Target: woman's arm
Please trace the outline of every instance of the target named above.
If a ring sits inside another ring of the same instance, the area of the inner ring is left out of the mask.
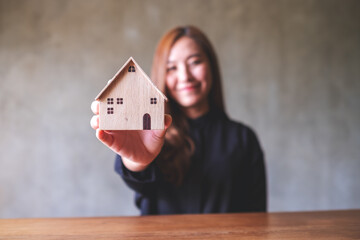
[[[250,190],[249,195],[249,207],[251,211],[260,212],[267,212],[267,195],[266,174],[264,158],[264,155],[259,142],[255,133],[250,129],[248,138],[249,142],[248,142],[250,160],[249,165],[250,163],[249,170],[250,170],[249,175]]]
[[[122,159],[120,155],[116,155],[115,164],[115,170],[122,178],[127,185],[133,190],[141,194],[147,195],[148,194],[152,191],[159,175],[158,176],[159,171],[154,161],[144,170],[139,172],[134,172],[126,168],[126,167],[123,163]]]

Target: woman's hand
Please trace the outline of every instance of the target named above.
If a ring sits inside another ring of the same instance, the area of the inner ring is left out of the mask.
[[[164,138],[167,128],[171,125],[172,119],[170,115],[165,114],[165,130],[123,130],[105,131],[99,129],[99,101],[95,101],[90,105],[94,115],[91,120],[91,125],[96,131],[96,135],[99,140],[116,153],[120,155],[125,166],[130,170],[136,172],[144,170],[156,157],[160,152],[164,142]]]

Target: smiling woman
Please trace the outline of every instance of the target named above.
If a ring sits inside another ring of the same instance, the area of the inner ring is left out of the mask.
[[[211,76],[209,62],[203,51],[195,41],[188,37],[183,37],[175,43],[170,52],[167,68],[166,83],[166,87],[169,94],[181,107],[187,116],[191,118],[196,118],[207,112],[209,108],[208,98],[207,97],[210,90],[212,81]]]
[[[173,28],[161,39],[155,54],[152,71],[152,77],[159,89],[166,93],[169,98],[166,108],[165,130],[137,131],[104,131],[98,130],[97,116],[93,116],[92,125],[97,131],[97,137],[117,154],[115,168],[130,188],[135,191],[136,203],[143,215],[150,214],[218,213],[233,212],[266,211],[266,187],[265,168],[262,151],[255,133],[248,127],[241,123],[234,122],[228,118],[224,111],[220,73],[215,53],[207,37],[197,28],[190,26]],[[97,114],[98,103],[94,102],[93,111]]]

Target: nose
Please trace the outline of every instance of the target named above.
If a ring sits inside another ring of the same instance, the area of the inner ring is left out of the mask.
[[[184,82],[189,81],[190,81],[191,77],[191,74],[187,66],[185,65],[181,65],[183,66],[179,66],[178,71],[178,81]]]

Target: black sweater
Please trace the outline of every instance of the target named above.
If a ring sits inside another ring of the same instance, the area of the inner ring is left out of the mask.
[[[248,126],[229,120],[225,114],[219,111],[213,110],[195,120],[189,120],[191,136],[195,144],[195,152],[191,160],[192,164],[184,179],[183,183],[179,188],[164,180],[155,160],[146,170],[136,173],[125,168],[119,155],[116,156],[115,169],[121,176],[129,187],[135,191],[135,201],[142,215],[155,214],[215,213],[241,212],[266,211],[267,202],[265,168],[263,154],[255,133]]]

